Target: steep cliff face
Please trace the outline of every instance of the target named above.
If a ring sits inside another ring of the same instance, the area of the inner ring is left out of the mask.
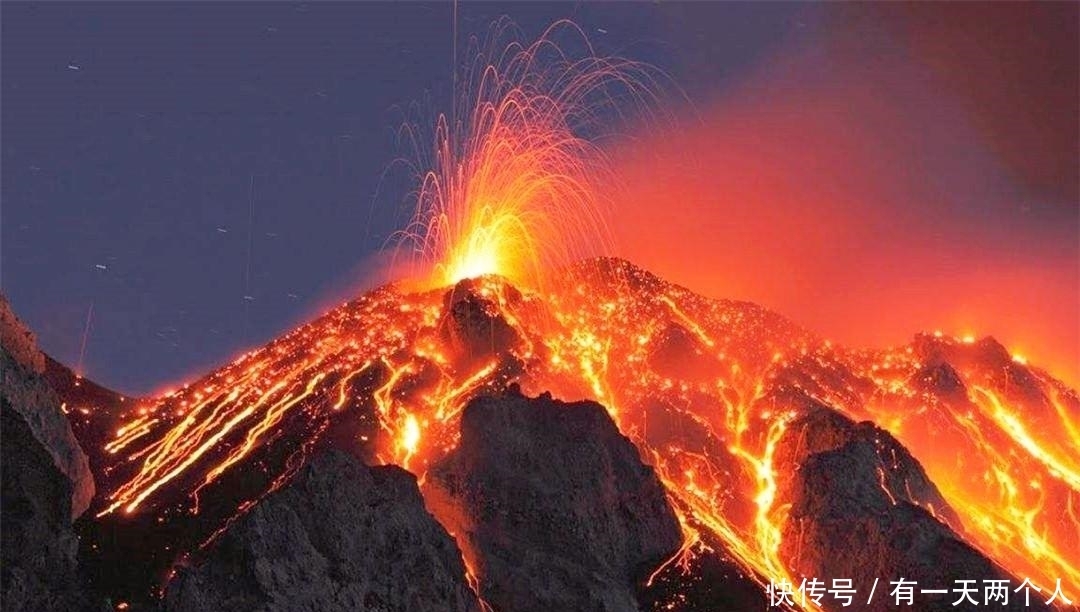
[[[565,403],[543,396],[531,400],[512,390],[502,397],[478,397],[464,409],[459,447],[429,472],[426,496],[434,511],[456,535],[477,568],[483,598],[498,610],[522,612],[555,610],[624,611],[637,609],[634,591],[635,582],[676,550],[682,541],[678,522],[652,469],[643,464],[633,444],[619,433],[604,407],[592,402]]]
[[[3,397],[0,401],[0,435],[0,469],[2,476],[3,514],[0,523],[0,575],[2,579],[2,608],[11,611],[80,610],[87,605],[82,595],[76,560],[78,541],[71,524],[71,481],[54,466],[51,456],[37,440],[25,419]]]
[[[45,357],[37,348],[33,334],[15,316],[5,298],[0,295],[0,392],[0,398],[22,417],[34,438],[43,446],[59,471],[71,481],[70,518],[77,518],[88,508],[95,492],[95,486],[88,459],[75,436],[69,422],[62,409],[61,401],[45,377]]]
[[[452,539],[425,509],[414,476],[394,466],[366,467],[342,452],[332,451],[315,459],[292,484],[260,501],[251,512],[231,526],[203,563],[194,568],[182,569],[166,591],[166,610],[178,612],[207,612],[224,609],[276,611],[313,610],[324,611],[477,612],[481,609],[466,580],[465,567]]]
[[[3,610],[73,610],[94,609],[84,589],[77,558],[79,543],[71,522],[89,507],[94,492],[94,483],[87,458],[74,435],[56,394],[45,379],[45,357],[37,348],[33,334],[16,318],[5,299],[0,295],[0,461],[3,506],[0,512],[0,578]]]
[[[16,316],[6,298],[0,293],[0,344],[13,360],[32,372],[41,375],[45,370],[45,362],[44,355],[37,349],[36,336]]]

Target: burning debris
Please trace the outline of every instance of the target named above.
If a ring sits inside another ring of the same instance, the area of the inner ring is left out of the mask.
[[[596,57],[582,28],[567,20],[555,22],[533,43],[519,42],[513,23],[504,18],[493,23],[486,45],[472,38],[455,109],[463,110],[438,117],[432,131],[410,122],[400,130],[401,141],[415,160],[416,190],[410,224],[395,236],[401,255],[429,269],[429,286],[444,287],[465,279],[498,274],[523,287],[537,288],[567,264],[610,251],[611,239],[604,212],[609,204],[600,185],[613,183],[608,157],[595,141],[611,129],[598,121],[600,111],[616,114],[649,110],[662,74],[646,64],[619,57]],[[588,49],[590,53],[572,54],[560,41]]]

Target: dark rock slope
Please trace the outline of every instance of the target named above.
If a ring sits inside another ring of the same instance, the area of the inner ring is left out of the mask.
[[[37,348],[33,334],[16,318],[4,297],[0,295],[0,398],[23,418],[32,435],[45,449],[59,471],[71,481],[71,501],[69,505],[72,518],[79,517],[88,507],[96,491],[88,460],[73,432],[70,424],[62,409],[61,401],[45,377],[45,357]]]
[[[818,578],[830,586],[832,578],[851,578],[857,591],[867,597],[876,578],[879,582],[873,602],[859,609],[882,610],[894,609],[890,582],[901,578],[915,582],[915,600],[920,610],[955,610],[957,580],[976,580],[976,599],[982,604],[982,580],[1016,580],[957,535],[961,523],[917,462],[893,436],[869,422],[856,423],[829,408],[812,403],[803,415],[793,422],[777,446],[778,499],[791,503],[780,552],[796,580]],[[826,595],[822,602],[826,610],[842,609],[840,603]],[[1009,605],[997,605],[998,610],[1022,609],[1022,603],[1012,600]],[[948,594],[922,594],[919,589],[948,589]]]
[[[81,594],[76,558],[78,542],[71,524],[71,482],[54,464],[51,456],[37,440],[24,418],[5,399],[0,400],[0,464],[2,484],[3,513],[0,522],[0,577],[2,610],[10,611],[80,610],[87,604]]]
[[[414,476],[394,466],[366,467],[342,452],[330,451],[311,462],[289,486],[268,496],[230,527],[200,566],[180,569],[167,589],[165,607],[169,611],[186,612],[226,610],[293,611],[450,612],[480,610],[475,594],[467,586],[464,563],[452,539],[425,509]]]
[[[92,606],[83,589],[77,560],[78,540],[72,525],[73,518],[85,511],[95,490],[86,456],[76,440],[59,400],[44,377],[45,358],[37,348],[33,336],[13,314],[4,298],[0,296],[0,466],[2,483],[0,523],[0,609],[15,611],[81,610]]]
[[[548,394],[532,400],[511,389],[505,396],[475,398],[463,412],[459,448],[428,472],[425,494],[432,509],[457,537],[479,574],[481,596],[499,612],[602,611],[607,612],[636,610],[634,583],[680,546],[680,527],[656,475],[643,463],[631,442],[620,434],[604,408],[592,401],[569,404],[552,400]]]

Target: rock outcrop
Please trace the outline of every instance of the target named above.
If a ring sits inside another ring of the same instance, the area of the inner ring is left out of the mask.
[[[86,603],[81,592],[76,560],[78,541],[71,524],[71,481],[56,468],[49,453],[37,440],[23,416],[10,405],[5,398],[0,403],[0,436],[0,467],[2,474],[3,515],[0,521],[0,572],[2,587],[0,598],[3,610],[18,611],[82,610]]]
[[[45,370],[45,357],[37,348],[36,337],[18,318],[14,313],[5,297],[0,294],[0,344],[11,356],[15,361],[31,372],[42,374]]]
[[[5,299],[0,297],[0,398],[23,418],[35,438],[46,450],[56,466],[71,482],[71,518],[79,517],[89,506],[96,490],[88,459],[75,436],[57,395],[44,376],[45,368],[45,356],[36,348],[33,335],[14,315]]]
[[[877,579],[879,596],[862,610],[885,610],[894,608],[888,582],[902,578],[917,583],[915,600],[920,610],[954,610],[956,580],[975,580],[981,597],[982,580],[1016,580],[970,545],[949,526],[960,528],[960,520],[941,496],[920,465],[901,444],[888,433],[868,422],[856,423],[825,406],[813,406],[793,422],[777,446],[775,458],[778,474],[778,500],[792,504],[784,527],[780,553],[798,583],[800,577],[820,579],[829,587],[833,578],[850,578],[860,593],[868,593]],[[842,610],[840,603],[827,597],[822,602],[826,610]],[[918,589],[948,589],[948,594],[921,594]],[[995,609],[1019,609],[1023,605],[1012,601]]]
[[[526,612],[560,610],[609,612],[636,610],[635,583],[680,546],[680,527],[653,469],[643,464],[633,444],[619,432],[604,407],[592,402],[562,403],[546,395],[530,400],[513,388],[503,396],[474,398],[462,413],[460,446],[428,472],[425,494],[431,508],[457,537],[479,574],[481,596],[499,612]]]
[[[512,357],[512,350],[522,342],[520,332],[506,319],[503,309],[519,308],[525,297],[504,279],[497,277],[484,277],[476,279],[466,279],[459,282],[444,295],[444,314],[440,324],[442,337],[458,359],[465,362],[497,356],[504,361]]]
[[[764,612],[770,609],[765,587],[728,552],[723,542],[706,534],[700,534],[704,541],[694,546],[689,557],[667,565],[654,575],[639,590],[638,599],[642,609],[653,611],[704,612]],[[773,607],[772,612],[779,612],[781,608]]]
[[[173,612],[196,612],[222,610],[296,611],[447,612],[479,612],[479,605],[466,580],[465,567],[452,539],[425,509],[414,476],[394,466],[366,467],[345,453],[329,451],[304,468],[293,483],[261,500],[252,510],[229,527],[204,562],[194,568],[181,568],[166,590],[165,608]]]

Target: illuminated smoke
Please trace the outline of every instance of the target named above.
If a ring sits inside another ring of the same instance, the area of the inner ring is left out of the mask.
[[[698,113],[609,151],[623,191],[610,224],[621,257],[711,297],[745,299],[768,306],[833,339],[855,347],[903,344],[915,331],[940,329],[957,336],[990,332],[1014,351],[1039,355],[1039,364],[1075,387],[1080,381],[1080,245],[1080,203],[1076,178],[1078,83],[1074,50],[1076,31],[1056,24],[1075,23],[1075,7],[999,5],[981,12],[970,6],[840,5],[818,35],[792,39],[709,97],[698,100]],[[1015,163],[1038,168],[1036,184],[1054,179],[1069,195],[1053,199],[1025,182]],[[1055,60],[1056,47],[1068,58]]]

